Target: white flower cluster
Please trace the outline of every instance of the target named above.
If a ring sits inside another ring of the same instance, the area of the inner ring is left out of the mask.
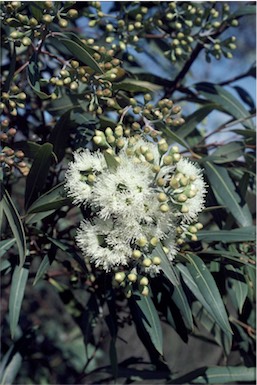
[[[192,240],[197,239],[196,232],[203,226],[197,222],[198,213],[203,209],[206,190],[201,171],[196,165],[179,154],[179,149],[175,146],[168,151],[168,146],[164,139],[159,140],[159,144],[145,140],[140,135],[129,138],[122,138],[122,145],[102,151],[90,152],[88,148],[74,153],[74,161],[70,163],[66,175],[66,191],[75,204],[87,206],[91,209],[92,219],[83,220],[77,233],[76,240],[84,255],[97,267],[107,271],[118,271],[126,269],[130,271],[129,277],[133,280],[138,270],[150,275],[158,273],[161,261],[159,257],[148,258],[153,249],[160,242],[168,258],[172,260],[176,254],[178,246],[183,243],[187,237]],[[118,282],[123,280],[122,272],[121,276],[116,277]],[[97,137],[99,144],[102,137],[100,133]]]

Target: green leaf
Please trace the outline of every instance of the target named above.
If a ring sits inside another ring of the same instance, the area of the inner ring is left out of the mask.
[[[66,147],[68,139],[72,129],[77,126],[76,125],[72,120],[71,122],[71,116],[70,118],[71,111],[67,111],[67,112],[63,114],[57,122],[51,133],[49,137],[49,142],[53,144],[53,151],[57,157],[58,161],[60,162],[63,158],[65,154]]]
[[[49,241],[53,243],[55,245],[61,250],[65,253],[71,258],[76,260],[81,267],[84,272],[88,274],[88,271],[86,265],[84,261],[75,251],[71,246],[65,243],[53,238],[49,237],[47,237]]]
[[[237,268],[236,268],[232,265],[226,265],[225,268],[227,271],[226,287],[232,301],[234,305],[238,310],[241,315],[243,307],[247,296],[248,290],[248,286],[246,282],[243,274],[241,270]]]
[[[33,282],[33,286],[42,278],[48,269],[51,265],[53,261],[53,260],[47,253],[47,256],[46,254],[41,262],[36,274],[36,276]]]
[[[245,383],[248,385],[253,382],[254,383],[256,377],[255,368],[251,368],[242,366],[235,366],[237,367],[228,366],[224,367],[220,366],[215,367],[205,367],[197,369],[180,377],[175,377],[167,383],[172,384],[202,384],[220,384],[240,382],[241,383]]]
[[[119,165],[118,161],[116,160],[114,156],[110,154],[106,151],[104,151],[104,155],[105,159],[107,165],[110,170],[114,169],[115,170]]]
[[[172,299],[176,305],[179,309],[184,319],[186,326],[189,330],[193,330],[193,323],[192,312],[188,302],[187,298],[181,285],[177,285],[179,286],[175,286],[171,295]]]
[[[219,241],[227,243],[230,242],[235,242],[254,241],[255,239],[255,233],[256,229],[255,226],[246,226],[248,227],[237,228],[239,229],[225,230],[203,230],[199,231],[197,235],[198,239],[208,243],[208,242]]]
[[[244,154],[245,145],[241,142],[233,142],[223,145],[225,146],[221,146],[210,155],[202,159],[203,162],[210,161],[212,161],[217,164],[220,164],[234,161]]]
[[[113,90],[120,90],[132,92],[152,92],[160,90],[162,87],[158,85],[145,81],[134,79],[127,79],[123,81],[118,83],[114,83],[113,86]]]
[[[192,312],[194,316],[208,331],[213,337],[216,342],[222,347],[223,347],[224,351],[228,357],[231,350],[232,342],[232,334],[225,334],[218,325],[210,314],[205,309],[199,302],[194,302],[192,305]],[[200,338],[199,335],[195,336]]]
[[[11,59],[9,65],[9,72],[7,77],[4,83],[3,84],[2,92],[8,92],[10,87],[10,85],[13,79],[16,67],[17,58],[16,57],[16,51],[15,44],[12,44],[13,50],[14,51],[10,52],[10,57]],[[9,22],[8,25],[10,25]],[[13,20],[15,20],[14,18]],[[20,26],[20,23],[19,24]]]
[[[179,262],[176,266],[176,268],[181,272],[183,279],[183,280],[187,286],[191,291],[199,302],[201,303],[211,316],[215,319],[215,316],[212,310],[212,307],[208,304],[203,295],[198,287],[189,270],[187,267],[180,263]]]
[[[225,333],[232,333],[229,323],[225,307],[214,279],[212,275],[209,271],[207,267],[204,263],[199,257],[195,255],[190,255],[188,254],[184,257],[190,262],[187,263],[187,267],[198,287],[202,295],[211,308],[214,318],[221,328]]]
[[[161,326],[159,317],[154,305],[150,297],[148,296],[142,296],[140,293],[136,293],[133,297],[135,301],[137,309],[137,314],[141,323],[142,323],[150,338],[154,346],[159,353],[163,356],[163,339]]]
[[[241,87],[237,86],[233,86],[233,87],[237,92],[241,98],[243,102],[245,102],[251,109],[255,109],[255,104],[253,99],[249,93],[244,89]]]
[[[217,106],[215,103],[210,103],[200,108],[192,114],[188,116],[185,118],[186,122],[176,131],[177,135],[181,138],[185,138],[193,132],[197,125],[205,119],[209,114],[209,113],[213,111]]]
[[[229,92],[222,87],[218,85],[211,83],[205,82],[201,82],[203,83],[198,83],[194,85],[197,91],[199,92],[208,100],[219,105],[222,110],[232,116],[238,119],[246,118],[247,119],[241,123],[249,128],[254,128],[253,124],[249,117],[249,113],[241,103]]]
[[[1,205],[5,214],[14,236],[17,244],[19,255],[19,262],[20,266],[22,266],[25,260],[26,254],[26,240],[24,228],[19,214],[9,194],[2,184],[1,188],[3,196],[2,197],[1,201]]]
[[[95,60],[87,51],[85,48],[73,41],[69,39],[61,39],[57,40],[60,41],[77,59],[87,65],[95,71],[102,74],[104,73]]]
[[[2,360],[0,366],[0,384],[3,385],[8,385],[13,384],[16,377],[20,369],[22,362],[22,357],[21,353],[17,350],[17,345],[16,347],[14,343],[8,350],[2,358]]]
[[[23,151],[26,157],[31,158],[35,158],[41,146],[41,145],[38,144],[33,142],[27,141],[21,141],[19,142],[15,142],[14,144],[14,148]]]
[[[40,99],[45,100],[51,98],[51,95],[46,94],[45,92],[41,91],[40,81],[40,73],[38,63],[38,58],[37,54],[33,54],[33,56],[31,57],[29,65],[27,67],[27,79],[29,84],[33,90]]]
[[[151,254],[153,256],[159,256],[159,257],[161,260],[160,268],[161,268],[164,274],[171,283],[175,286],[179,285],[179,280],[172,264],[168,259],[162,248],[161,243],[159,243],[154,249]]]
[[[238,224],[244,227],[252,225],[252,216],[250,210],[246,204],[242,205],[240,196],[238,194],[235,190],[235,186],[227,171],[224,167],[216,166],[209,162],[204,162],[206,173],[214,191],[220,203],[225,205],[226,207],[231,213],[235,219]]]
[[[0,257],[1,257],[14,245],[16,241],[15,238],[10,238],[12,239],[8,239],[1,241],[0,242]]]
[[[39,194],[44,186],[49,170],[53,156],[53,146],[49,143],[44,143],[40,148],[34,160],[31,168],[29,173],[27,177],[25,193],[25,207],[26,209],[37,199]]]
[[[32,205],[28,208],[27,213],[28,217],[26,219],[27,224],[33,220],[33,215],[31,220],[31,214],[40,212],[49,211],[53,212],[58,209],[62,207],[71,203],[71,199],[67,198],[64,190],[64,181],[56,186],[55,186],[50,190],[43,194],[36,200],[32,203]]]
[[[208,246],[208,250],[205,250],[201,252],[198,253],[204,255],[214,255],[220,256],[223,258],[234,261],[235,262],[240,265],[245,265],[255,269],[255,265],[249,262],[249,258],[246,255],[232,251],[228,251],[224,249],[220,249],[218,250],[209,248]]]
[[[255,15],[256,13],[256,6],[254,5],[249,5],[244,3],[243,6],[241,6],[233,13],[229,16],[229,19],[233,19],[238,17],[250,15]]]
[[[13,274],[10,292],[9,305],[10,328],[11,333],[11,337],[14,338],[18,323],[19,319],[22,302],[24,295],[25,289],[29,274],[29,270],[28,266],[20,267],[16,266]]]

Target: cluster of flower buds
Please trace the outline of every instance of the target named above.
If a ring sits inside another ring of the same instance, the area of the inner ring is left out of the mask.
[[[62,2],[46,1],[39,5],[23,2],[18,2],[15,1],[11,2],[5,2],[1,8],[1,16],[3,23],[16,29],[10,33],[9,38],[17,43],[23,44],[25,46],[31,45],[33,38],[40,37],[42,32],[42,26],[47,27],[48,28],[52,22],[58,23],[59,27],[66,28],[69,24],[69,20],[74,19],[78,17],[78,12],[75,8],[71,8],[74,3],[77,3],[73,1]]]
[[[149,293],[149,289],[148,285],[149,283],[149,279],[145,276],[137,273],[136,270],[128,272],[122,271],[116,272],[113,278],[113,286],[116,287],[121,287],[124,291],[127,298],[130,298],[134,290],[139,290],[143,296],[147,296]]]
[[[17,169],[23,175],[27,175],[29,171],[28,164],[24,160],[24,155],[23,151],[19,150],[14,150],[10,147],[13,140],[17,130],[13,127],[9,128],[9,123],[7,119],[6,119],[1,122],[0,141],[1,141],[0,152],[0,164],[5,175],[11,175],[14,169]]]
[[[17,116],[17,109],[20,108],[24,109],[26,104],[25,105],[27,96],[25,92],[20,90],[22,89],[15,84],[11,86],[9,91],[7,92],[2,92],[1,96],[0,109],[0,110],[6,112],[4,113],[9,113],[13,116]]]
[[[164,33],[162,36],[170,46],[170,49],[165,52],[166,56],[173,62],[186,60],[191,53],[194,47],[196,42],[203,44],[205,48],[207,58],[210,59],[212,56],[219,60],[223,54],[226,58],[232,58],[231,50],[235,50],[235,37],[229,38],[225,40],[216,39],[216,35],[218,31],[229,25],[229,26],[238,27],[238,20],[231,16],[229,3],[204,2],[195,3],[187,2],[163,2],[143,3],[135,1],[125,8],[120,5],[120,10],[116,4],[116,12],[119,11],[120,15],[119,19],[113,18],[113,14],[108,15],[101,11],[101,2],[91,2],[90,6],[94,8],[95,12],[88,12],[87,16],[91,19],[89,23],[90,27],[94,28],[98,26],[105,30],[105,38],[106,42],[112,44],[112,49],[126,51],[129,44],[136,46],[140,51],[140,40],[154,35],[156,28]],[[152,8],[155,8],[154,13]]]

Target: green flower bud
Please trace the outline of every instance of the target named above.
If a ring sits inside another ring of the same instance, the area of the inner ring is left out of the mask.
[[[145,154],[145,158],[148,162],[152,162],[154,160],[154,156],[152,152],[149,151]]]
[[[171,165],[172,164],[172,160],[173,160],[171,156],[169,155],[163,157],[163,161],[164,165]]]
[[[149,281],[147,277],[142,277],[139,282],[141,284],[139,285],[146,286],[149,284]]]
[[[158,194],[157,198],[159,202],[163,202],[167,201],[168,197],[165,193],[162,192]]]
[[[114,278],[116,282],[120,283],[124,281],[125,277],[125,273],[123,272],[118,272],[116,273]]]
[[[158,165],[153,165],[151,169],[152,169],[153,172],[157,174],[160,170],[160,166]]]
[[[203,228],[203,224],[199,222],[195,224],[195,227],[198,229],[196,230],[201,230]]]
[[[156,183],[159,187],[163,187],[165,184],[165,180],[162,178],[158,178],[156,182]]]
[[[192,234],[196,234],[197,233],[197,229],[196,226],[191,225],[191,226],[188,227],[188,231]]]
[[[149,290],[147,286],[143,286],[141,293],[143,296],[148,296],[149,292]]]
[[[140,247],[142,247],[146,246],[147,242],[147,241],[146,237],[142,236],[144,237],[139,238],[136,243],[138,243],[136,244]]]
[[[75,18],[78,17],[78,11],[75,9],[71,9],[67,12],[67,16],[71,18]]]
[[[169,211],[169,207],[168,204],[164,204],[160,205],[160,211],[163,213],[165,213]]]
[[[132,255],[133,258],[135,259],[139,259],[140,258],[142,254],[140,250],[133,250]]]
[[[145,267],[149,267],[152,263],[151,259],[149,258],[145,258],[142,263],[143,266]]]
[[[189,212],[189,210],[188,206],[184,205],[182,205],[180,212],[185,214]]]
[[[175,153],[174,155],[173,153],[172,159],[173,157],[173,161],[177,162],[181,159],[181,155],[179,153]]]
[[[52,22],[53,18],[50,14],[45,14],[44,16],[43,14],[42,20],[44,23],[49,24]]]
[[[28,37],[24,37],[21,42],[23,42],[21,43],[25,46],[30,46],[32,43],[31,39]]]
[[[136,282],[137,280],[137,274],[133,273],[129,273],[131,274],[127,274],[129,275],[127,276],[129,281],[132,282]]]
[[[154,256],[152,259],[152,263],[157,266],[161,264],[161,258],[157,256]]]
[[[159,239],[155,237],[152,237],[150,241],[150,244],[155,247],[157,245],[159,241]]]
[[[186,202],[188,198],[187,197],[186,195],[182,193],[183,194],[179,194],[177,198],[178,202]]]
[[[59,26],[62,28],[66,28],[68,25],[68,21],[65,19],[60,19],[58,22]]]

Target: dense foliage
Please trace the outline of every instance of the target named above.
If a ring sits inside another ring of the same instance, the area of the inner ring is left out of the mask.
[[[221,74],[219,82],[195,82],[189,75],[196,62],[200,69],[216,66],[219,60],[231,60],[231,66],[238,64],[232,53],[237,51],[236,41],[243,37],[234,29],[253,20],[256,6],[251,2],[109,2],[13,2],[1,2],[2,53],[1,138],[0,171],[1,193],[0,211],[1,235],[0,248],[2,283],[2,360],[0,374],[1,384],[108,383],[252,383],[255,378],[255,228],[253,224],[255,188],[255,103],[249,92],[236,84],[237,80],[255,77],[255,67],[250,63],[247,71],[228,78]]]

